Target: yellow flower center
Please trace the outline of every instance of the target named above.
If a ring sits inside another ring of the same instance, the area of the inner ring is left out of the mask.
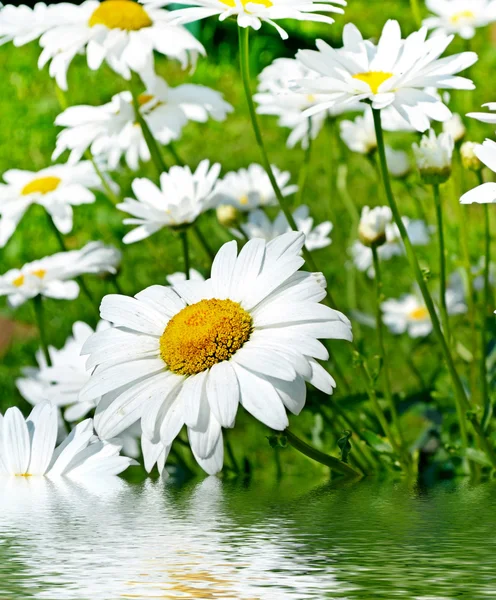
[[[246,9],[246,5],[249,3],[258,4],[263,6],[269,8],[273,6],[273,2],[270,0],[241,0],[242,7]],[[235,0],[220,0],[221,3],[231,8],[235,8],[236,4]]]
[[[24,275],[20,275],[12,281],[12,284],[16,287],[22,287],[22,286],[24,283],[25,279]]]
[[[46,270],[44,269],[37,269],[39,270],[32,271],[32,275],[33,275],[41,279],[43,279],[44,278],[46,274]]]
[[[45,194],[52,191],[56,190],[61,182],[61,178],[54,176],[48,176],[35,179],[30,182],[24,186],[21,192],[22,195],[27,195],[37,193]]]
[[[429,317],[429,313],[426,307],[419,307],[409,312],[409,316],[412,320],[419,321],[427,319]]]
[[[183,309],[169,321],[160,339],[160,353],[163,360],[174,373],[185,375],[193,375],[210,368],[217,363],[230,359],[236,351],[240,349],[249,338],[252,330],[252,316],[236,302],[229,300],[209,299],[198,302]]]
[[[141,5],[131,0],[104,0],[93,13],[90,18],[88,23],[90,27],[97,25],[103,25],[109,29],[118,29],[130,31],[136,31],[151,26],[153,23],[146,11]]]
[[[456,25],[463,21],[472,21],[475,19],[475,15],[472,11],[468,10],[465,10],[454,14],[450,17],[450,21],[455,25]]]
[[[20,477],[22,477],[27,478],[32,476],[32,474],[28,473],[16,473],[15,476]]]
[[[11,282],[16,287],[21,287],[24,285],[25,281],[25,276],[21,274]],[[44,278],[46,274],[46,270],[44,269],[37,269],[39,270],[32,271],[31,274],[39,278],[39,279],[43,279]]]
[[[138,96],[138,102],[139,106],[143,106],[155,98],[154,97],[152,94],[147,94],[143,93]]]
[[[242,195],[239,199],[240,204],[243,206],[244,206],[248,205],[249,201],[248,196],[246,195]]]
[[[384,72],[380,71],[372,71],[368,72],[358,73],[354,75],[353,74],[353,78],[364,82],[368,84],[371,90],[375,94],[377,94],[379,88],[382,84],[393,76],[393,73]]]

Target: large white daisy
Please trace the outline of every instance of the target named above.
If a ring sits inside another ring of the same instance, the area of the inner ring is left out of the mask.
[[[18,45],[34,39],[35,34],[26,35],[24,24],[28,14],[28,22],[36,23],[36,33],[41,34],[40,43],[43,49],[38,62],[40,68],[50,62],[50,75],[55,78],[60,88],[67,89],[67,70],[75,55],[86,52],[89,69],[96,70],[105,62],[115,71],[127,80],[133,71],[139,74],[144,81],[151,82],[154,77],[154,51],[180,61],[184,69],[190,61],[194,63],[198,55],[206,53],[202,44],[182,26],[171,24],[168,12],[151,5],[146,7],[132,0],[87,0],[78,6],[65,2],[30,15],[28,7],[3,9],[0,13],[0,34],[4,41],[11,39]]]
[[[93,156],[103,159],[111,170],[116,169],[123,156],[130,169],[138,170],[140,161],[150,161],[150,154],[140,126],[136,121],[131,93],[126,91],[115,95],[110,102],[100,106],[79,105],[68,108],[56,118],[55,125],[66,128],[58,134],[56,148],[52,157],[56,159],[66,150],[70,150],[69,163],[77,163],[89,147]],[[157,76],[156,80],[138,98],[141,113],[155,139],[165,145],[180,138],[184,126],[190,121],[205,122],[210,118],[222,122],[234,108],[224,100],[221,93],[202,85],[186,84],[175,87],[169,86],[165,80]]]
[[[25,213],[32,204],[38,204],[44,207],[49,214],[58,230],[64,234],[70,233],[73,226],[73,213],[72,206],[91,203],[95,201],[95,195],[87,188],[100,186],[100,181],[93,167],[90,162],[85,161],[73,166],[67,165],[54,165],[37,172],[14,169],[5,172],[3,176],[5,183],[0,183],[0,247],[4,246],[16,230],[17,226]]]
[[[250,27],[256,30],[260,29],[263,21],[275,27],[283,39],[288,39],[288,34],[275,21],[281,19],[295,19],[301,21],[311,21],[331,24],[335,21],[331,17],[319,14],[319,12],[343,13],[345,11],[339,6],[346,6],[346,0],[322,0],[318,2],[311,0],[192,0],[188,8],[179,9],[172,14],[173,21],[183,24],[218,15],[221,21],[231,17],[235,17],[239,26],[245,28]],[[170,0],[142,0],[145,6],[164,6],[174,3]]]
[[[423,25],[429,29],[433,29],[436,34],[457,34],[464,39],[471,39],[475,34],[476,28],[483,27],[496,20],[496,0],[426,0],[426,5],[430,12],[435,14],[423,20]]]
[[[473,81],[456,75],[476,62],[478,55],[470,51],[439,59],[454,37],[441,35],[426,40],[427,31],[426,27],[402,40],[398,21],[388,20],[377,45],[364,39],[355,25],[346,24],[343,35],[343,48],[338,51],[322,40],[317,40],[318,51],[300,50],[296,56],[307,67],[319,73],[319,77],[296,81],[294,89],[303,94],[332,94],[332,99],[319,103],[305,111],[306,116],[315,115],[332,107],[343,106],[358,100],[371,102],[373,109],[384,109],[388,107],[407,121],[418,131],[426,131],[430,126],[430,120],[445,121],[451,117],[451,110],[434,94],[437,89],[474,89]]]
[[[220,164],[216,163],[211,166],[208,160],[203,160],[193,174],[189,167],[174,166],[166,173],[162,173],[160,177],[160,188],[146,178],[138,178],[133,181],[132,187],[137,199],[127,198],[116,207],[133,216],[124,220],[124,224],[138,225],[122,239],[127,244],[136,242],[150,236],[164,227],[179,227],[193,223],[200,214],[213,206],[213,201],[217,179],[220,172]]]
[[[151,442],[168,448],[186,424],[192,450],[200,465],[210,474],[222,469],[223,458],[222,427],[233,427],[239,403],[257,419],[272,429],[283,430],[288,424],[286,408],[297,415],[304,406],[307,380],[325,393],[332,393],[336,382],[316,360],[327,360],[329,354],[318,338],[352,339],[351,324],[344,315],[319,303],[326,295],[322,275],[298,271],[304,262],[300,254],[305,239],[302,233],[290,232],[268,243],[259,239],[248,241],[238,255],[236,242],[229,242],[222,247],[214,260],[210,280],[178,282],[174,287],[152,286],[134,296],[106,295],[101,304],[101,317],[115,324],[113,328],[97,333],[88,340],[83,349],[89,356],[88,369],[96,369],[79,397],[87,402],[109,392],[115,392],[116,400],[97,407],[96,428],[102,438],[112,438],[140,418],[144,434]]]
[[[67,438],[55,449],[58,427],[57,408],[48,401],[35,406],[26,420],[17,407],[9,408],[4,416],[0,415],[0,476],[16,476],[20,477],[43,476],[54,478],[63,476],[73,478],[99,477],[117,475],[134,463],[132,459],[120,456],[120,445],[95,439],[93,431],[93,421],[88,419],[78,424]]]
[[[7,296],[9,304],[15,307],[38,295],[56,299],[75,299],[79,294],[79,285],[74,279],[85,274],[116,273],[121,259],[121,252],[112,246],[107,246],[100,242],[90,242],[81,249],[58,253],[26,264],[20,269],[12,269],[0,276],[0,296]]]
[[[233,206],[242,212],[246,212],[261,207],[277,205],[277,199],[265,169],[256,162],[247,167],[226,174],[216,187],[216,194],[215,199],[218,205],[228,205]],[[278,185],[284,197],[295,193],[298,189],[298,185],[290,184],[291,174],[287,171],[280,171],[277,167],[271,166]]]

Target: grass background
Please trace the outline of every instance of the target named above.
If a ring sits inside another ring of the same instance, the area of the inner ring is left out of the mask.
[[[203,23],[200,34],[209,56],[200,60],[194,75],[181,71],[178,66],[157,56],[157,70],[173,86],[187,81],[206,85],[221,91],[236,110],[225,123],[189,124],[176,146],[187,163],[194,167],[204,158],[222,163],[224,173],[259,161],[238,74],[236,29],[233,22],[220,25],[213,19]],[[12,168],[36,170],[49,166],[57,132],[52,123],[60,110],[54,85],[47,72],[36,69],[39,46],[35,43],[16,49],[10,43],[0,48],[2,83],[0,87],[0,173]],[[353,306],[367,313],[373,313],[374,299],[372,282],[349,267],[348,247],[355,236],[355,226],[341,194],[331,192],[331,179],[337,165],[331,163],[333,142],[330,128],[323,129],[314,147],[311,170],[304,198],[317,222],[331,218],[334,224],[332,246],[315,253],[315,261],[328,277],[330,288],[348,313]],[[393,388],[402,400],[402,418],[409,419],[411,442],[440,427],[440,405],[451,415],[450,391],[443,376],[430,380],[442,367],[437,349],[431,340],[414,347],[408,338],[387,336],[387,342],[393,361]],[[398,18],[405,34],[415,29],[408,1],[350,0],[345,16],[338,16],[333,27],[288,21],[289,41],[284,44],[268,26],[252,37],[252,70],[254,75],[278,56],[293,56],[298,48],[311,47],[318,36],[339,46],[344,23],[355,22],[367,37],[378,37],[386,18]],[[0,368],[0,411],[14,404],[29,410],[16,391],[15,380],[23,366],[33,365],[37,342],[30,302],[14,312],[8,308],[4,298],[0,298],[0,312],[3,344]],[[132,294],[154,283],[164,283],[166,275],[181,269],[180,240],[171,232],[164,230],[152,237],[149,243],[139,243],[125,248],[120,284],[126,294]],[[0,251],[0,273],[59,250],[41,207],[32,207],[8,245]],[[112,207],[102,194],[94,205],[75,208],[74,231],[66,239],[69,248],[78,248],[91,240],[101,240],[122,247],[121,240],[127,228],[122,225],[123,215]],[[106,67],[92,73],[86,66],[84,57],[76,58],[69,70],[68,104],[102,104],[127,84]],[[477,109],[482,103],[495,100],[492,78],[496,64],[496,54],[490,29],[480,31],[473,43],[481,58],[470,73],[477,83],[476,92],[452,94],[451,108],[460,112]],[[95,313],[83,294],[74,302],[46,300],[47,327],[51,344],[61,347],[77,319],[94,325]],[[364,205],[386,204],[373,167],[362,156],[347,154],[345,158],[349,198],[359,212]],[[332,400],[359,420],[369,419],[349,348],[342,342],[329,343],[345,376]],[[265,464],[272,452],[264,438],[268,431],[245,416],[241,416],[238,428],[231,436],[239,460],[249,453],[252,465]],[[288,151],[284,145],[289,131],[278,128],[274,118],[262,117],[261,121],[271,161],[282,169],[290,170],[296,182],[304,154],[298,149]],[[431,224],[435,219],[430,195],[418,185],[416,174],[411,174],[408,187],[397,181],[394,188],[404,215],[417,217],[417,205],[411,195],[416,194]],[[336,452],[335,438],[323,434],[322,416],[316,417],[317,402],[328,402],[312,392],[308,408],[296,426],[304,435],[331,452]],[[411,290],[412,277],[405,260],[400,258],[386,264],[384,292],[389,298]],[[451,270],[457,267],[460,256],[456,200],[450,183],[443,190],[448,215],[447,236]],[[471,253],[474,264],[482,254],[482,232],[479,207],[465,209],[471,235]],[[216,249],[230,236],[217,225],[214,214],[201,217],[200,226]],[[365,354],[373,359],[376,353],[374,332],[354,324],[356,337]],[[97,298],[114,291],[108,280],[87,276],[87,283]],[[437,252],[435,242],[421,250],[422,264],[436,275]],[[468,120],[469,139],[480,141],[492,135],[492,128]],[[192,266],[207,274],[210,263],[200,247],[193,242]],[[121,195],[128,195],[134,174],[125,168],[113,175],[121,187]],[[387,134],[388,142],[395,147],[409,148],[416,135]],[[459,317],[456,326],[460,341],[467,342],[465,317]],[[454,52],[464,50],[466,43],[457,39],[448,50]],[[424,384],[413,374],[406,360],[412,358]],[[139,174],[155,177],[152,165],[144,165]],[[292,454],[291,462],[297,470],[307,466]],[[464,186],[476,184],[468,173]],[[172,157],[165,151],[166,162],[172,165]]]

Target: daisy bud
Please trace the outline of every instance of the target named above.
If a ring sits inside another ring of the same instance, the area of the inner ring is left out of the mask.
[[[387,226],[391,221],[391,211],[389,207],[384,206],[371,209],[366,205],[362,210],[358,231],[360,240],[365,246],[372,247],[378,247],[386,243],[386,230]]]
[[[479,144],[473,142],[467,141],[461,146],[460,151],[462,163],[465,169],[476,172],[481,170],[484,165],[476,155],[475,151]]]
[[[451,175],[452,169],[452,157],[454,146],[454,142],[452,136],[447,133],[442,133],[438,137],[432,129],[429,134],[422,137],[420,144],[413,144],[413,149],[421,178],[426,183],[433,185],[438,185],[446,182]]]
[[[459,142],[464,138],[466,133],[466,129],[464,124],[459,114],[454,113],[449,120],[443,123],[443,132],[451,135],[455,143]]]
[[[217,207],[216,211],[217,219],[221,225],[228,228],[236,226],[239,224],[240,214],[238,210],[234,206],[225,204],[222,204]]]

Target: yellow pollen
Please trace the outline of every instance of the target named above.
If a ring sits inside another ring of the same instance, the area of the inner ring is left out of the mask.
[[[12,284],[17,287],[22,287],[22,286],[24,283],[25,279],[24,275],[20,275],[12,281]]]
[[[136,31],[145,28],[150,27],[153,23],[146,11],[140,4],[131,0],[104,0],[93,13],[90,18],[88,23],[90,27],[97,25],[103,25],[110,29],[118,29],[130,31]]]
[[[33,275],[41,279],[43,279],[44,278],[46,274],[46,270],[44,269],[37,269],[39,270],[32,271],[32,275]]]
[[[229,300],[209,299],[198,302],[183,309],[169,321],[160,339],[160,351],[162,359],[174,373],[185,375],[193,375],[203,371],[222,361],[229,360],[236,351],[240,349],[249,338],[252,330],[252,316],[236,302]]]
[[[247,196],[248,195],[244,195],[239,198],[239,200],[240,204],[244,206],[249,204],[249,200]]]
[[[419,321],[427,319],[429,317],[429,313],[426,307],[420,307],[413,310],[409,313],[409,317],[414,320]]]
[[[316,96],[313,94],[309,94],[306,96],[307,102],[312,103],[314,103],[316,100]]]
[[[143,106],[155,98],[154,97],[152,94],[147,94],[143,93],[138,96],[138,102],[139,106]]]
[[[34,193],[38,193],[45,194],[52,191],[56,190],[61,182],[61,178],[54,176],[48,176],[35,179],[30,182],[24,186],[21,192],[22,195],[28,195]]]
[[[264,6],[265,8],[269,8],[273,6],[273,2],[270,0],[241,0],[241,3],[245,9],[248,3],[258,4]],[[231,8],[235,8],[236,6],[235,0],[220,0],[221,3]]]
[[[368,72],[358,73],[352,77],[368,84],[371,90],[375,94],[377,94],[379,88],[382,84],[393,76],[393,73],[384,72],[380,71],[372,71]]]
[[[18,473],[16,474],[15,475],[15,476],[20,477],[22,477],[27,478],[32,476],[32,474],[28,473]]]
[[[475,19],[475,15],[472,11],[468,10],[465,10],[454,14],[450,17],[450,21],[454,24],[458,24],[463,21],[472,21]]]

